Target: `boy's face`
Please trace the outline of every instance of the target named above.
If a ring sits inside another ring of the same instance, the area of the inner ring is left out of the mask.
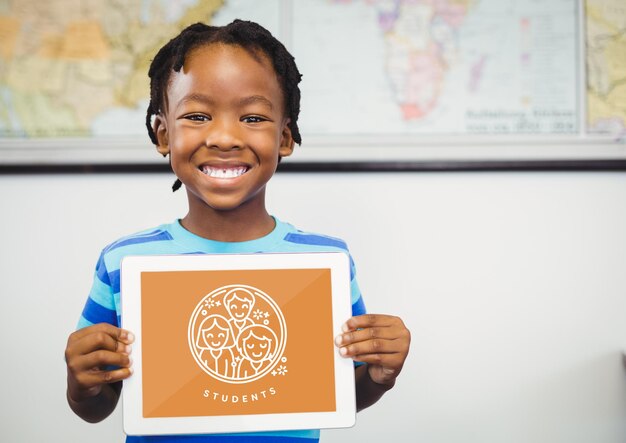
[[[241,47],[233,45],[212,44],[191,50],[180,73],[172,73],[167,93],[167,110],[165,116],[158,116],[155,122],[155,131],[159,142],[158,149],[161,154],[169,153],[173,171],[186,187],[191,211],[209,208],[216,210],[233,210],[255,202],[264,205],[265,186],[276,170],[279,157],[291,155],[294,143],[284,115],[282,91],[270,61],[261,52],[256,59]]]

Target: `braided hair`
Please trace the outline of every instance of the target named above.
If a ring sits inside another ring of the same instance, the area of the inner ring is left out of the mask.
[[[214,43],[220,43],[239,46],[246,50],[254,57],[258,59],[260,53],[265,54],[271,61],[273,68],[277,75],[284,102],[285,115],[290,119],[288,124],[294,142],[301,145],[301,137],[297,123],[300,107],[300,91],[298,84],[302,77],[296,65],[293,57],[282,44],[268,31],[258,24],[250,21],[236,20],[225,26],[209,26],[202,23],[193,24],[184,29],[180,34],[171,40],[160,49],[152,61],[148,73],[150,80],[150,100],[146,115],[146,125],[150,139],[157,146],[158,141],[152,125],[152,118],[163,112],[166,106],[166,99],[167,89],[172,72],[179,72],[183,66],[188,53],[195,48]],[[173,187],[174,191],[181,187],[182,183],[177,179]]]

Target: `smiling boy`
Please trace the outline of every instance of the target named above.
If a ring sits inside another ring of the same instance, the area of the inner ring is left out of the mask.
[[[265,208],[265,186],[276,170],[279,157],[291,156],[294,146],[288,119],[284,114],[282,93],[270,61],[261,53],[255,59],[244,49],[234,45],[214,44],[193,50],[180,73],[172,76],[167,95],[167,110],[156,117],[154,127],[158,142],[158,151],[164,155],[170,154],[172,169],[187,189],[189,212],[181,222],[185,228],[203,237],[221,241],[244,241],[264,236],[274,228],[274,221]]]
[[[169,155],[172,169],[187,191],[188,212],[182,219],[120,239],[104,248],[96,268],[94,283],[79,323],[79,329],[70,335],[65,353],[68,371],[67,400],[74,412],[87,421],[96,422],[105,418],[114,410],[120,395],[121,381],[132,375],[132,332],[119,328],[119,268],[121,259],[126,255],[157,254],[342,251],[349,254],[344,241],[326,236],[304,232],[268,214],[265,204],[266,185],[273,175],[281,158],[292,154],[296,143],[301,141],[297,122],[300,98],[298,85],[301,76],[292,57],[278,40],[256,23],[236,21],[224,27],[212,27],[200,24],[190,26],[160,50],[150,66],[151,100],[147,115],[149,134],[159,153]],[[356,361],[355,374],[358,410],[365,408],[379,400],[385,392],[393,387],[408,354],[410,334],[400,318],[389,315],[367,314],[356,279],[356,270],[351,259],[351,296],[353,317],[347,320],[335,343],[341,355]],[[127,442],[214,442],[239,441],[308,443],[319,441],[319,430],[247,435],[128,437]]]

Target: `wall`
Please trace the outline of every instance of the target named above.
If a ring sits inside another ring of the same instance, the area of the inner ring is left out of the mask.
[[[370,311],[400,314],[413,333],[412,351],[396,387],[375,406],[359,414],[355,429],[324,431],[323,443],[376,441],[444,443],[534,442],[539,443],[626,442],[626,378],[620,355],[626,344],[626,173],[401,173],[397,174],[279,174],[269,188],[268,206],[281,218],[306,229],[343,237],[350,245],[358,267],[360,284]],[[118,236],[184,215],[184,192],[170,193],[171,176],[156,175],[68,175],[0,176],[0,200],[3,209],[0,296],[2,355],[0,374],[2,380],[0,442],[122,441],[120,408],[102,424],[88,425],[72,415],[64,400],[65,372],[63,352],[68,334],[73,330],[90,286],[92,271],[101,247]]]

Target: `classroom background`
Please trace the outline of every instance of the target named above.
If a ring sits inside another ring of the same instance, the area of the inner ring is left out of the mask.
[[[324,443],[379,441],[554,443],[620,443],[626,440],[626,374],[621,355],[626,346],[626,271],[626,172],[495,172],[491,173],[361,173],[277,174],[268,188],[270,212],[298,226],[345,238],[356,260],[359,282],[369,310],[401,315],[412,333],[412,348],[398,384],[379,403],[358,415],[355,428],[323,431]],[[0,177],[0,196],[5,212],[2,223],[1,335],[4,358],[0,370],[3,381],[1,441],[13,442],[122,441],[121,406],[106,421],[95,425],[84,423],[71,412],[65,401],[65,366],[62,352],[82,310],[100,248],[121,235],[181,216],[186,197],[170,193],[170,174],[104,174],[100,175],[17,175]]]
[[[354,428],[322,431],[322,443],[391,442],[462,443],[623,443],[626,439],[626,176],[624,145],[584,140],[582,157],[561,157],[557,163],[523,156],[552,146],[567,154],[576,133],[565,134],[556,144],[549,136],[502,148],[504,167],[463,157],[465,168],[454,162],[457,151],[433,165],[430,152],[410,159],[411,168],[398,157],[394,167],[375,165],[389,153],[423,152],[406,148],[407,138],[435,141],[430,148],[441,151],[436,134],[400,133],[403,126],[387,127],[387,134],[399,144],[392,149],[370,142],[386,138],[377,113],[367,106],[381,90],[362,88],[363,97],[333,96],[343,106],[326,106],[334,93],[318,90],[318,105],[303,104],[302,122],[310,131],[377,130],[364,152],[347,134],[352,147],[323,140],[317,152],[303,130],[304,144],[268,184],[268,208],[272,214],[303,229],[346,239],[357,265],[357,277],[369,311],[400,315],[412,333],[411,350],[397,385],[374,406],[358,414]],[[184,216],[186,205],[184,191],[170,192],[174,178],[153,150],[139,122],[140,144],[127,159],[135,163],[146,160],[143,168],[98,166],[103,150],[109,163],[124,150],[101,141],[94,150],[81,150],[80,141],[68,140],[68,146],[34,146],[4,122],[0,129],[0,203],[4,211],[0,227],[0,296],[3,390],[0,399],[0,441],[14,443],[87,441],[94,443],[123,441],[121,402],[111,417],[98,424],[87,424],[73,414],[65,402],[66,374],[63,350],[84,306],[101,248],[121,236]],[[373,6],[392,2],[361,1],[315,2],[271,0],[258,17],[280,30],[285,16],[271,16],[272,7],[327,4],[347,11],[359,7],[352,25],[329,19],[325,28],[307,28],[319,38],[303,39],[297,27],[290,29],[306,80],[332,84],[325,75],[344,71],[319,63],[321,52],[336,62],[364,63],[385,45],[361,38],[362,48],[347,58],[343,44],[352,45],[351,32],[390,22],[370,22]],[[29,6],[28,18],[38,14],[48,26],[71,15],[77,10],[51,7],[67,0],[44,2],[0,3],[0,87],[6,86],[11,51],[9,35],[17,35],[16,15],[9,15],[9,6]],[[518,44],[575,51],[566,38],[545,39],[546,34],[575,32],[542,12],[538,34],[523,34],[536,22],[520,20]],[[555,127],[587,131],[581,96],[572,101],[557,87],[549,97],[567,111],[551,113]],[[40,62],[10,79],[18,89],[43,84],[52,95],[56,71],[45,71],[40,83],[32,83]],[[58,108],[28,108],[26,124],[67,124]],[[529,8],[575,10],[576,1],[527,2],[486,0],[475,5],[524,5]],[[605,4],[605,17],[626,17],[621,0],[586,0],[587,6]],[[344,29],[345,40],[321,50],[305,46]],[[340,94],[348,93],[350,82],[367,81],[365,77],[341,76]],[[303,167],[298,159],[319,160],[318,151],[329,162],[323,167]],[[95,95],[83,91],[72,106],[93,105]],[[85,2],[81,11],[91,13],[109,2]],[[574,88],[579,80],[568,67],[560,72]],[[436,119],[443,133],[459,120]],[[83,78],[100,80],[101,69],[86,70]],[[619,69],[621,35],[611,66]],[[559,66],[564,59],[540,58],[540,62]],[[467,131],[480,131],[480,126],[458,128],[464,141]],[[226,1],[236,11],[251,2]],[[480,23],[469,21],[464,30],[482,30]],[[95,28],[78,26],[74,39]],[[389,94],[375,103],[394,104]],[[350,169],[351,161],[362,161],[360,170]],[[318,15],[300,13],[297,17],[313,20]],[[122,121],[109,115],[101,124]],[[593,163],[595,147],[602,162]],[[542,125],[547,120],[540,116],[532,122]],[[502,39],[482,37],[495,45]],[[210,4],[194,1],[167,4]],[[132,4],[165,5],[149,1]],[[465,153],[482,145],[476,141]],[[495,87],[499,77],[489,79]]]

